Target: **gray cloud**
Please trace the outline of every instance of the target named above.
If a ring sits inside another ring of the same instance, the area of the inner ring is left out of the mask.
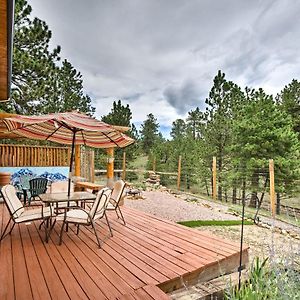
[[[191,0],[187,1],[177,0],[91,0],[87,1],[77,0],[28,0],[32,6],[34,14],[46,21],[53,33],[52,45],[62,45],[62,56],[68,58],[76,68],[82,72],[85,90],[92,95],[97,111],[101,115],[110,110],[113,100],[121,99],[130,104],[134,121],[141,122],[146,119],[146,115],[151,112],[156,116],[160,124],[168,126],[177,118],[183,118],[186,112],[198,106],[203,107],[203,102],[211,88],[213,79],[219,69],[226,73],[226,77],[242,86],[263,87],[267,92],[276,93],[294,78],[300,78],[300,28],[299,24],[300,0],[229,0],[225,1],[211,0]]]
[[[190,80],[186,80],[182,85],[178,87],[172,86],[168,87],[164,90],[163,94],[168,103],[175,108],[178,113],[178,114],[183,115],[189,110],[198,106],[200,107],[204,105],[201,104],[201,94],[197,88],[197,84]]]

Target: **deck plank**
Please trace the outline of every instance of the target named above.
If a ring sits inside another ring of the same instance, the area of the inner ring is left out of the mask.
[[[56,273],[58,274],[60,280],[63,285],[66,292],[67,292],[70,299],[89,299],[85,293],[81,287],[77,279],[73,274],[70,268],[68,263],[62,257],[57,249],[57,245],[54,243],[57,243],[57,239],[53,242],[52,237],[48,244],[45,243],[41,240],[43,239],[39,232],[37,228],[38,224],[35,226],[30,226],[31,232],[35,231],[39,236],[33,236],[37,239],[40,246],[38,250],[46,250],[46,254],[51,261]]]
[[[109,280],[114,283],[116,280],[116,284],[120,289],[120,284],[119,277],[128,284],[134,289],[136,289],[145,285],[145,283],[141,278],[134,275],[136,270],[134,268],[131,273],[130,270],[132,269],[125,264],[128,269],[123,266],[121,262],[124,261],[124,257],[120,256],[112,249],[105,251],[106,245],[104,245],[102,251],[98,249],[95,243],[90,236],[90,232],[84,228],[80,231],[86,234],[79,234],[78,238],[88,247],[84,250],[92,259],[94,264],[97,264],[97,267],[101,269]],[[94,238],[94,234],[92,237]],[[90,249],[90,251],[87,250]]]
[[[162,291],[170,291],[181,286],[183,281],[197,278],[201,274],[211,277],[220,275],[219,263],[226,264],[231,267],[238,268],[239,245],[207,234],[207,233],[185,227],[136,210],[124,207],[122,211],[126,220],[126,226],[117,218],[114,212],[109,212],[109,219],[113,229],[114,237],[106,237],[101,250],[97,246],[95,236],[91,228],[82,227],[79,235],[75,235],[75,228],[71,225],[68,232],[64,232],[63,245],[58,246],[58,235],[62,224],[57,223],[52,233],[48,244],[44,242],[44,230],[38,230],[39,221],[29,225],[21,224],[16,226],[12,235],[5,238],[0,245],[0,299],[22,299],[44,299],[102,299],[155,300],[171,299]],[[109,233],[105,221],[100,220],[97,225],[98,233],[102,240]],[[0,225],[2,229],[9,216],[6,207],[0,203]],[[246,246],[243,253],[249,253]]]
[[[30,225],[32,226],[27,226],[27,230],[29,235],[40,266],[44,275],[45,281],[47,285],[52,299],[70,299],[61,280],[50,257],[47,252],[46,247],[39,235],[34,225]],[[72,290],[70,294],[71,296],[73,291]]]
[[[21,238],[20,237],[19,227],[17,224],[11,234],[12,246],[12,250],[13,272],[15,287],[15,299],[29,299],[33,298],[28,272],[24,257],[26,256],[23,250]],[[35,272],[35,269],[30,271]]]
[[[51,298],[44,276],[31,240],[26,226],[19,226],[20,234],[22,241],[25,261],[27,266],[29,279],[32,289],[33,299],[44,299],[46,300]]]

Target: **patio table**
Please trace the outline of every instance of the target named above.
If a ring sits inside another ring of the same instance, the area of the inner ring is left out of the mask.
[[[92,193],[84,191],[79,191],[77,192],[73,192],[68,196],[68,192],[56,193],[49,193],[41,194],[39,195],[42,202],[46,205],[56,205],[57,210],[58,209],[65,209],[65,210],[69,208],[69,203],[71,202],[75,202],[78,204],[79,201],[83,202],[88,201],[94,200],[96,199],[96,195]],[[67,206],[65,207],[58,207],[58,204],[63,202],[67,202]],[[65,230],[68,231],[68,225]],[[48,237],[49,237],[51,230],[48,235]],[[55,222],[54,222],[52,227],[54,226]]]
[[[76,202],[83,201],[87,201],[94,200],[96,199],[96,195],[92,193],[85,191],[79,191],[77,192],[72,192],[69,197],[67,192],[57,193],[49,193],[41,194],[39,195],[42,202],[43,202],[48,205],[53,204],[57,204],[61,202],[68,202],[68,204],[72,201]]]

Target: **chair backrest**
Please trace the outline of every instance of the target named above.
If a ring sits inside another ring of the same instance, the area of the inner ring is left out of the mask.
[[[107,188],[103,188],[98,192],[95,200],[91,209],[89,213],[90,217],[94,220],[102,217],[108,204],[111,193],[111,189]]]
[[[10,184],[9,184],[2,187],[1,192],[4,200],[10,212],[10,214],[14,217],[12,218],[16,218],[18,217],[23,213],[24,209],[25,208],[21,209],[23,206],[16,194],[16,190],[14,186]],[[17,210],[18,210],[15,214],[13,213]]]
[[[46,193],[47,188],[48,180],[47,178],[39,177],[35,178],[34,178],[29,181],[30,190],[31,196],[37,196],[41,194]]]
[[[111,203],[115,206],[117,206],[118,205],[120,201],[126,185],[125,181],[121,180],[119,180],[115,182],[110,199],[112,199]]]

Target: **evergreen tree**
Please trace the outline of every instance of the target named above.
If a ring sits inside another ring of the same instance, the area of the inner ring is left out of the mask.
[[[12,82],[12,96],[14,108],[18,113],[29,114],[35,114],[66,111],[77,109],[83,112],[93,113],[94,109],[91,105],[91,100],[89,96],[83,94],[83,90],[81,74],[65,59],[60,67],[59,62],[60,45],[50,50],[49,44],[52,34],[45,22],[37,18],[32,19],[31,15],[32,9],[26,0],[16,0],[15,7],[15,19],[14,42],[13,59]],[[13,110],[13,107],[9,106],[7,110]]]
[[[293,125],[294,130],[298,133],[299,139],[300,137],[300,82],[294,79],[293,79],[291,83],[284,87],[280,94],[277,95],[276,99],[277,101],[280,105],[282,109],[286,112],[292,117]]]
[[[146,154],[149,154],[151,149],[159,137],[159,130],[158,132],[159,125],[157,121],[157,120],[152,113],[151,113],[147,115],[147,119],[145,120],[141,126],[141,130],[140,131],[142,148]]]
[[[95,110],[91,105],[91,100],[89,96],[83,93],[83,82],[81,73],[76,70],[69,61],[65,59],[62,63],[62,65],[60,68],[56,67],[55,78],[56,80],[52,82],[51,90],[49,92],[44,94],[40,101],[42,105],[41,109],[39,111],[44,113],[53,112],[59,112],[70,111],[78,109],[82,112],[86,112],[92,115]]]
[[[225,161],[224,160],[228,154],[228,147],[231,143],[232,139],[232,123],[234,116],[240,105],[242,105],[244,95],[239,87],[232,82],[225,79],[225,74],[220,71],[219,70],[217,75],[214,79],[214,84],[209,94],[209,96],[206,100],[207,107],[206,112],[206,124],[203,137],[208,148],[208,153],[212,156],[217,156],[218,182],[218,199],[222,201],[222,178]]]
[[[231,148],[232,153],[232,157],[236,164],[243,167],[243,171],[248,177],[250,181],[253,196],[251,202],[252,207],[256,205],[256,195],[259,188],[259,181],[261,174],[268,174],[269,159],[274,159],[276,171],[277,191],[283,191],[288,186],[284,183],[293,181],[298,174],[299,162],[298,164],[299,144],[296,133],[293,131],[292,120],[286,113],[278,108],[275,104],[272,96],[268,95],[261,89],[248,91],[249,101],[241,109],[239,115],[234,121],[233,127],[234,129],[234,141]]]
[[[199,107],[198,107],[194,110],[190,110],[192,111],[188,112],[187,123],[187,129],[190,133],[191,132],[192,137],[195,141],[195,139],[200,137],[201,128],[203,123],[203,116],[204,118],[203,112],[200,111]]]
[[[107,123],[109,124],[123,126],[130,127],[131,125],[132,113],[128,103],[126,106],[122,105],[121,100],[116,101],[113,102],[113,107],[111,111],[108,115],[102,117],[102,121]]]
[[[186,134],[186,124],[184,120],[182,119],[176,119],[172,124],[171,132],[170,133],[171,137],[175,140],[176,139],[182,139]]]
[[[113,102],[113,106],[110,112],[106,115],[102,117],[102,121],[109,124],[114,125],[128,127],[131,129],[127,132],[125,134],[130,136],[136,140],[138,139],[138,134],[135,125],[131,123],[132,117],[132,113],[128,103],[125,107],[120,100]],[[126,147],[126,159],[129,161],[133,159],[137,155],[139,150],[138,147],[138,142]],[[116,149],[115,154],[116,162],[121,162],[122,158],[122,149]],[[121,163],[115,165],[121,169]]]
[[[32,9],[26,0],[16,0],[15,5],[15,18],[14,41],[13,58],[12,81],[12,99],[17,103],[16,107],[19,112],[30,113],[36,113],[39,107],[39,100],[49,88],[52,82],[53,76],[56,71],[56,62],[60,59],[58,55],[60,51],[59,45],[51,51],[49,49],[49,44],[52,34],[45,22],[37,18],[31,19],[30,16]]]

